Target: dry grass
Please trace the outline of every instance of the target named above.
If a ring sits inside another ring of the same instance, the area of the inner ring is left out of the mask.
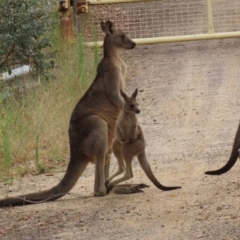
[[[33,173],[37,173],[40,171],[51,171],[51,169],[65,163],[69,157],[68,135],[67,133],[70,116],[75,105],[82,95],[86,88],[93,79],[96,71],[96,54],[91,50],[83,48],[82,40],[80,37],[74,43],[70,44],[65,43],[61,40],[60,35],[56,32],[55,39],[55,46],[58,51],[58,56],[56,60],[57,67],[50,72],[54,76],[50,80],[33,89],[17,95],[12,96],[0,104],[0,179],[7,179],[13,175],[23,175],[28,172]]]

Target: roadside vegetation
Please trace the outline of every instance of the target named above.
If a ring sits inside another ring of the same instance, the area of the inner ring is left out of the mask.
[[[49,43],[43,48],[39,50],[39,56],[43,57],[36,66],[41,66],[38,71],[33,71],[32,74],[26,75],[19,80],[20,83],[16,85],[17,79],[10,83],[6,82],[0,82],[0,181],[10,180],[13,176],[22,176],[28,173],[35,174],[54,171],[61,168],[69,159],[68,126],[71,113],[75,105],[91,82],[95,75],[98,56],[98,50],[92,50],[84,48],[82,35],[75,34],[73,43],[67,43],[61,39],[59,20],[52,11],[48,16],[48,20],[52,23],[48,30],[36,37],[37,40],[47,37]],[[11,65],[7,64],[4,68],[0,69],[0,74],[4,71],[11,71]],[[37,83],[32,85],[28,83]]]

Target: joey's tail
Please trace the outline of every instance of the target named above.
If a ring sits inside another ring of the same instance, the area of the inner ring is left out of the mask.
[[[52,188],[51,189],[40,192],[22,195],[14,197],[12,197],[0,200],[0,207],[9,206],[19,206],[29,204],[39,203],[49,201],[53,201],[62,197],[68,193],[74,186],[79,178],[86,168],[88,164],[88,160],[87,160],[86,156],[83,155],[79,157],[79,156],[74,159],[74,157],[71,157],[67,170],[62,180],[57,185]]]
[[[146,158],[146,156],[144,152],[142,153],[138,156],[138,158],[139,162],[142,168],[147,176],[152,182],[156,187],[164,191],[168,191],[177,189],[182,188],[179,186],[167,187],[162,185],[162,184],[159,183],[159,182],[154,175],[148,162]]]
[[[217,170],[209,171],[205,172],[205,174],[210,175],[219,175],[223,174],[227,172],[233,167],[237,160],[239,156],[239,152],[238,151],[240,147],[240,124],[239,124],[235,137],[233,146],[231,154],[229,159],[227,163],[221,168]]]

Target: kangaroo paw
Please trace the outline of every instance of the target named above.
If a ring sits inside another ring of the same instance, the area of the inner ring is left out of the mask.
[[[100,197],[105,196],[106,196],[107,192],[105,191],[101,191],[97,192],[94,192],[94,196]]]

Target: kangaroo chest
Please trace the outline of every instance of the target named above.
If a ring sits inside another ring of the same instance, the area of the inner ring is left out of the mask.
[[[120,86],[120,88],[124,90],[125,88],[125,83],[127,71],[127,66],[122,59],[118,58],[115,64],[116,64],[117,69],[118,73],[118,77]]]
[[[127,141],[131,139],[135,139],[137,137],[138,127],[138,123],[135,116],[133,117],[129,116],[127,117],[122,115],[122,117],[121,115],[117,124],[119,130],[123,139],[120,140],[124,140]]]

